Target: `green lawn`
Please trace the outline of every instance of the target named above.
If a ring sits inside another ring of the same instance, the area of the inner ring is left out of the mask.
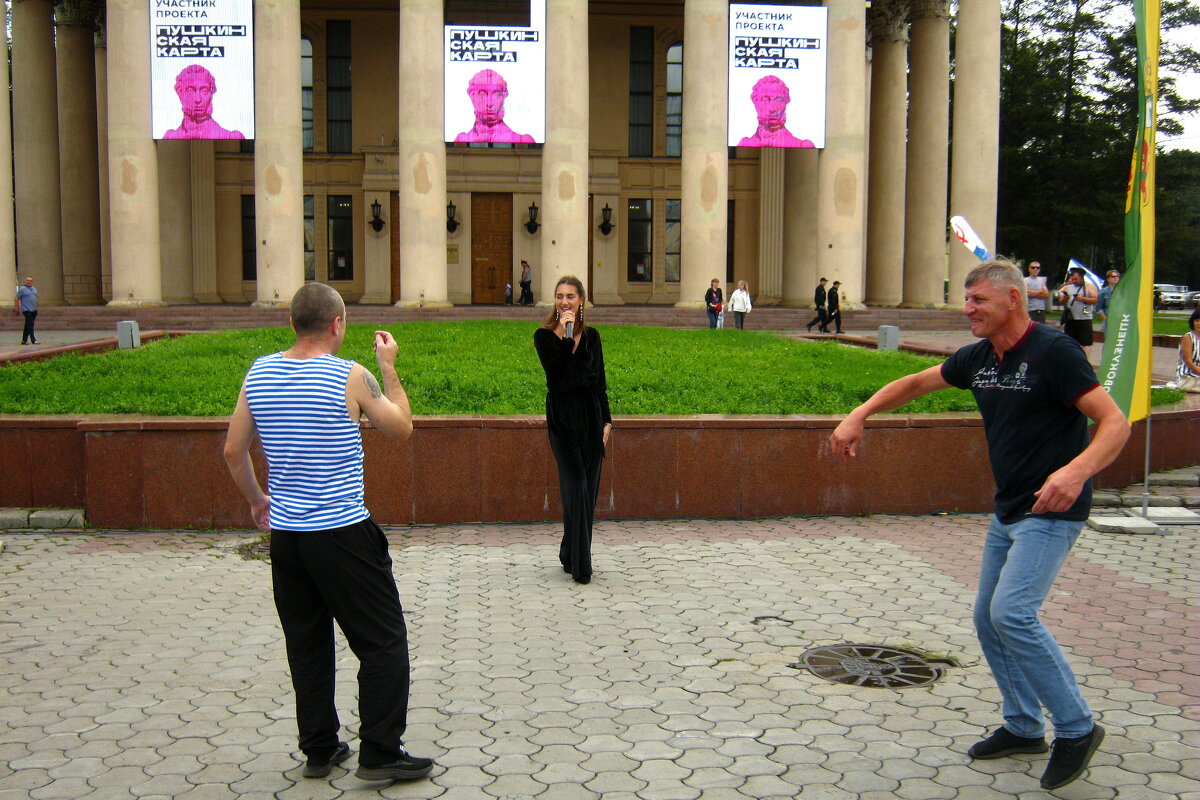
[[[1178,335],[1182,335],[1188,331],[1187,316],[1183,315],[1156,315],[1154,318],[1154,324],[1153,329],[1155,334]]]
[[[831,342],[796,341],[765,333],[730,330],[681,330],[628,326],[602,327],[613,414],[844,414],[893,378],[938,363],[937,359],[900,352],[878,352]],[[220,416],[231,413],[244,373],[255,357],[288,347],[293,337],[285,327],[187,336],[151,342],[137,350],[88,355],[64,355],[48,361],[0,368],[0,413],[120,413]],[[401,345],[397,365],[416,414],[544,414],[544,376],[532,345],[533,327],[524,322],[473,321],[469,322],[413,322],[388,326]],[[974,410],[970,393],[951,389],[919,400],[902,410],[908,413]],[[372,325],[351,325],[341,354],[374,369]],[[1172,398],[1156,395],[1155,402],[1172,402],[1179,394]]]

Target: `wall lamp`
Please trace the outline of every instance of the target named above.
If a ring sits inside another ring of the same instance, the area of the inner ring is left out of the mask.
[[[456,207],[453,201],[449,201],[446,208],[447,220],[446,224],[448,233],[453,233],[456,231],[460,224],[456,219]]]
[[[527,230],[531,235],[536,233],[541,224],[537,220],[539,210],[535,202],[530,204],[528,211],[529,215],[529,219],[524,225]]]
[[[381,231],[386,222],[381,217],[382,208],[379,201],[375,200],[371,205],[372,218],[367,222],[377,234]]]
[[[606,236],[610,234],[615,226],[612,222],[612,210],[607,203],[606,205],[602,210],[602,222],[597,226],[602,235]]]

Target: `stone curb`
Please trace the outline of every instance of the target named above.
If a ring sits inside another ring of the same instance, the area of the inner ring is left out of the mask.
[[[40,530],[55,529],[78,529],[87,527],[84,509],[38,509],[16,508],[0,508],[0,530],[36,529]]]

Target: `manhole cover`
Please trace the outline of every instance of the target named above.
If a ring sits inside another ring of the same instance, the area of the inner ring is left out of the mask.
[[[800,662],[791,665],[798,669],[806,669],[819,677],[832,682],[876,688],[900,688],[930,684],[944,674],[944,665],[931,663],[917,653],[878,645],[854,644],[840,644],[810,649],[803,654]]]

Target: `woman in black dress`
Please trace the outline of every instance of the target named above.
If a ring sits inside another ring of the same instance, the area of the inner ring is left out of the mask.
[[[554,308],[534,335],[534,344],[547,377],[546,417],[550,443],[557,462],[564,518],[564,534],[560,548],[560,562],[578,583],[589,583],[592,573],[590,550],[593,519],[605,449],[612,427],[600,333],[584,323],[583,312],[587,294],[579,279],[565,275],[555,288]]]

